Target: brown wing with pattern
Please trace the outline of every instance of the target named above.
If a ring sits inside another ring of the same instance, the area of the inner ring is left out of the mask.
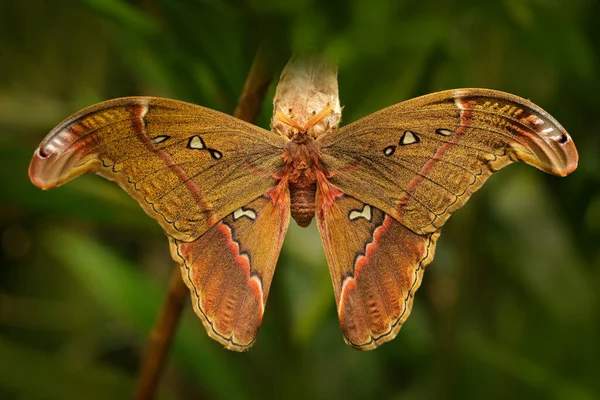
[[[51,131],[35,152],[28,172],[33,183],[45,189],[60,185],[85,172],[94,172],[116,182],[141,204],[144,210],[159,222],[168,234],[178,240],[190,241],[196,239],[214,224],[275,186],[278,180],[274,177],[282,168],[281,153],[287,139],[222,113],[195,105],[173,100],[147,97],[117,99],[98,104],[74,114]]]
[[[323,165],[329,175],[329,181],[345,193],[380,209],[416,233],[425,234],[438,231],[452,212],[460,208],[493,172],[515,161],[523,161],[549,173],[564,176],[576,169],[578,157],[573,141],[561,125],[549,114],[531,102],[507,93],[482,89],[460,89],[435,93],[400,103],[375,113],[347,126],[318,138],[323,156]]]
[[[322,208],[317,215],[318,226],[322,237],[333,283],[341,329],[347,343],[360,350],[372,349],[394,338],[410,313],[415,292],[420,285],[425,267],[433,258],[438,232],[425,235],[417,235],[378,209],[347,195],[338,196],[331,206]]]
[[[344,128],[332,131],[318,138],[327,180],[319,185],[317,219],[325,248],[335,291],[341,327],[347,342],[358,349],[371,349],[395,337],[410,311],[415,290],[419,287],[425,266],[433,259],[435,244],[442,226],[452,213],[463,205],[493,172],[515,161],[523,161],[547,172],[563,176],[573,171],[577,167],[578,155],[571,138],[555,119],[531,102],[506,93],[480,89],[463,89],[436,93],[401,103],[366,117]]]
[[[209,229],[204,235],[192,242],[182,242],[171,238],[171,251],[173,259],[180,263],[184,280],[191,292],[193,306],[210,336],[229,349],[239,351],[248,350],[255,340],[262,320],[269,290],[277,260],[289,222],[289,194],[286,187],[278,187],[235,211]]]

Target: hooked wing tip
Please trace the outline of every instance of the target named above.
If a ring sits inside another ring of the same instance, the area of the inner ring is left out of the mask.
[[[79,146],[70,146],[71,142],[63,143],[51,133],[35,151],[29,166],[28,173],[30,179],[33,184],[44,190],[52,189],[65,183],[86,172],[94,172],[98,169],[100,162],[96,154],[88,151],[83,141]]]
[[[525,142],[513,142],[511,146],[515,152],[518,159],[527,163],[545,172],[558,176],[565,177],[574,171],[578,165],[578,153],[574,143],[569,134],[561,127],[557,123],[554,127],[546,129],[533,135],[524,135]],[[552,134],[546,134],[547,131]]]
[[[62,168],[65,164],[57,161],[61,160],[58,158],[56,153],[47,153],[41,148],[36,149],[34,153],[28,169],[28,174],[30,179],[33,184],[45,190],[58,186],[58,177]]]
[[[572,140],[568,134],[565,134],[556,142],[561,146],[564,157],[564,162],[556,169],[555,174],[563,177],[568,175],[576,169],[578,165],[578,159],[579,159],[577,150]]]

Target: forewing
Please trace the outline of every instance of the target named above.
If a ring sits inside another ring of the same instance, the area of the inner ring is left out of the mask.
[[[274,190],[238,209],[210,228],[204,235],[192,242],[182,242],[171,238],[171,255],[181,266],[183,278],[191,292],[193,306],[210,336],[230,350],[245,351],[254,343],[261,323],[269,290],[280,249],[289,224],[289,194],[285,186],[276,196]]]
[[[425,235],[417,235],[379,209],[349,196],[341,194],[331,204],[319,195],[318,202],[321,206],[317,214],[318,227],[321,234],[332,279],[342,332],[348,344],[360,350],[372,349],[394,338],[410,313],[415,292],[420,285],[425,266],[433,259],[438,232]]]
[[[101,103],[76,113],[51,131],[35,152],[28,172],[33,183],[45,189],[60,185],[85,172],[95,172],[117,183],[141,204],[144,210],[159,222],[169,236],[179,240],[190,241],[202,235],[206,230],[232,212],[273,188],[278,180],[274,177],[283,167],[281,155],[286,139],[280,136],[219,112],[191,104],[173,100],[147,97],[117,99]]]
[[[404,102],[379,111],[343,128],[319,137],[324,168],[331,183],[346,193],[378,208],[418,234],[433,233],[440,229],[452,212],[461,207],[493,172],[515,161],[523,161],[547,172],[563,176],[573,171],[577,167],[578,155],[570,136],[554,118],[531,102],[507,93],[482,89],[461,89],[435,93]]]

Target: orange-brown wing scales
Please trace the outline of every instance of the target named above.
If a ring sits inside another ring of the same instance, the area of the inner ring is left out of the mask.
[[[415,232],[421,234],[435,232],[443,225],[452,212],[461,207],[493,172],[515,161],[524,161],[547,172],[564,176],[576,168],[578,159],[577,152],[570,137],[558,122],[543,110],[530,102],[513,95],[495,91],[479,89],[440,92],[404,102],[368,116],[339,130],[319,138],[323,159],[323,165],[329,175],[329,181],[344,192],[379,208]]]
[[[341,328],[347,343],[357,349],[366,350],[372,349],[394,338],[410,312],[414,295],[420,284],[425,266],[433,259],[435,246],[439,232],[425,235],[417,235],[378,209],[346,195],[340,195],[330,207],[319,201],[322,206],[317,215],[318,226],[321,233],[332,278]]]
[[[171,238],[171,252],[174,260],[181,264],[183,278],[191,292],[193,306],[195,311],[202,320],[209,335],[227,348],[238,351],[246,351],[254,342],[261,323],[268,294],[276,263],[289,222],[289,195],[286,188],[283,196],[264,195],[238,209],[208,230],[204,235],[192,242],[182,242]]]
[[[211,226],[235,210],[275,186],[277,179],[273,177],[284,167],[280,156],[286,139],[272,133],[224,114],[198,106],[173,100],[154,98],[124,98],[101,103],[77,113],[56,127],[45,139],[35,153],[29,171],[32,182],[45,189],[60,185],[85,172],[95,172],[115,181],[140,203],[146,212],[157,220],[171,237],[187,241],[196,239]]]

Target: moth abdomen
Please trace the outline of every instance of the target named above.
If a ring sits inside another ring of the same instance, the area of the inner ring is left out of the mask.
[[[314,217],[315,211],[315,204],[316,182],[312,182],[307,185],[294,184],[290,185],[290,210],[292,216],[299,226],[304,227],[308,226]]]

